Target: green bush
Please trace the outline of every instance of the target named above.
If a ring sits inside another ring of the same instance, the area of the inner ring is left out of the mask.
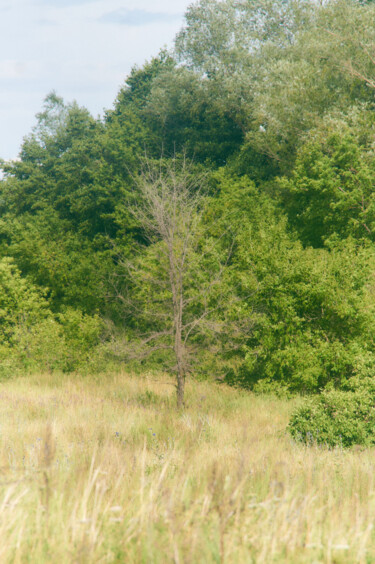
[[[44,293],[28,280],[22,277],[12,258],[8,257],[4,257],[0,259],[0,344],[13,342],[14,338],[15,329],[21,325],[25,327],[29,328],[47,318],[49,314],[48,303],[43,294]]]
[[[94,369],[104,355],[100,349],[103,327],[100,318],[96,315],[88,315],[68,307],[62,312],[54,315],[43,292],[28,279],[23,277],[12,259],[4,256],[0,261],[0,378],[8,377],[21,373],[33,371],[54,371],[71,372],[77,370]]]
[[[316,444],[331,447],[339,446],[349,447],[355,444],[369,446],[375,444],[375,401],[374,384],[369,385],[353,386],[353,390],[345,391],[324,391],[321,395],[307,400],[293,413],[288,428],[293,438],[306,444]]]
[[[8,373],[13,374],[24,371],[51,371],[71,372],[78,370],[85,372],[87,368],[95,369],[98,359],[100,339],[102,331],[102,325],[100,319],[96,316],[90,316],[73,309],[68,309],[58,315],[56,320],[51,313],[50,316],[31,327],[20,325],[14,331],[14,343],[6,350],[7,363],[4,368]]]

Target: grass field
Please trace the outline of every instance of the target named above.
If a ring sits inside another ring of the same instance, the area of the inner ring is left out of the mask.
[[[332,563],[375,562],[375,450],[330,451],[293,444],[286,432],[288,417],[296,402],[252,395],[219,385],[192,382],[187,385],[187,410],[176,413],[173,382],[164,377],[151,374],[142,378],[123,375],[99,380],[46,376],[19,379],[0,384],[0,562],[63,563],[249,563],[253,562],[278,563]]]

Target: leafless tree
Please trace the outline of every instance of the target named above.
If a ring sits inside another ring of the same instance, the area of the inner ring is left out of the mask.
[[[220,285],[231,255],[232,238],[227,234],[214,240],[207,240],[202,230],[205,197],[203,191],[205,180],[204,175],[193,173],[191,163],[175,159],[166,164],[163,160],[157,165],[147,161],[137,180],[139,199],[133,212],[151,244],[137,260],[122,261],[131,284],[127,293],[123,288],[117,294],[132,316],[145,320],[144,329],[138,342],[139,348],[135,351],[135,344],[131,343],[134,355],[140,357],[143,350],[147,353],[162,349],[170,349],[175,364],[177,404],[180,409],[184,404],[185,382],[194,348],[191,343],[198,334],[215,335],[223,331],[225,322],[217,315],[223,298]]]

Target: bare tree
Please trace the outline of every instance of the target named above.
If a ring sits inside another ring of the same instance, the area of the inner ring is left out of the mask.
[[[193,173],[190,163],[176,159],[168,163],[162,161],[156,166],[148,160],[137,180],[139,198],[134,213],[148,239],[150,244],[136,260],[122,261],[131,284],[126,292],[122,287],[116,295],[125,305],[129,315],[137,319],[140,337],[137,347],[132,341],[133,357],[163,349],[171,350],[176,378],[177,404],[180,409],[184,404],[185,381],[194,351],[194,341],[199,335],[212,336],[221,332],[224,324],[220,317],[214,315],[220,308],[222,290],[220,285],[231,254],[231,236],[223,244],[223,237],[210,240],[203,235],[202,224],[205,198],[202,190],[205,180],[203,175]]]

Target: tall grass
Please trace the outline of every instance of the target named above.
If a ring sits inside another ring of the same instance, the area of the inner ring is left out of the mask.
[[[63,563],[208,563],[295,562],[362,563],[375,561],[375,450],[344,451],[302,447],[293,443],[285,431],[289,413],[295,402],[256,396],[214,384],[190,383],[187,390],[187,409],[176,413],[173,383],[162,376],[134,377],[123,375],[100,381],[76,378],[63,379],[41,376],[1,383],[0,391],[0,562]]]

